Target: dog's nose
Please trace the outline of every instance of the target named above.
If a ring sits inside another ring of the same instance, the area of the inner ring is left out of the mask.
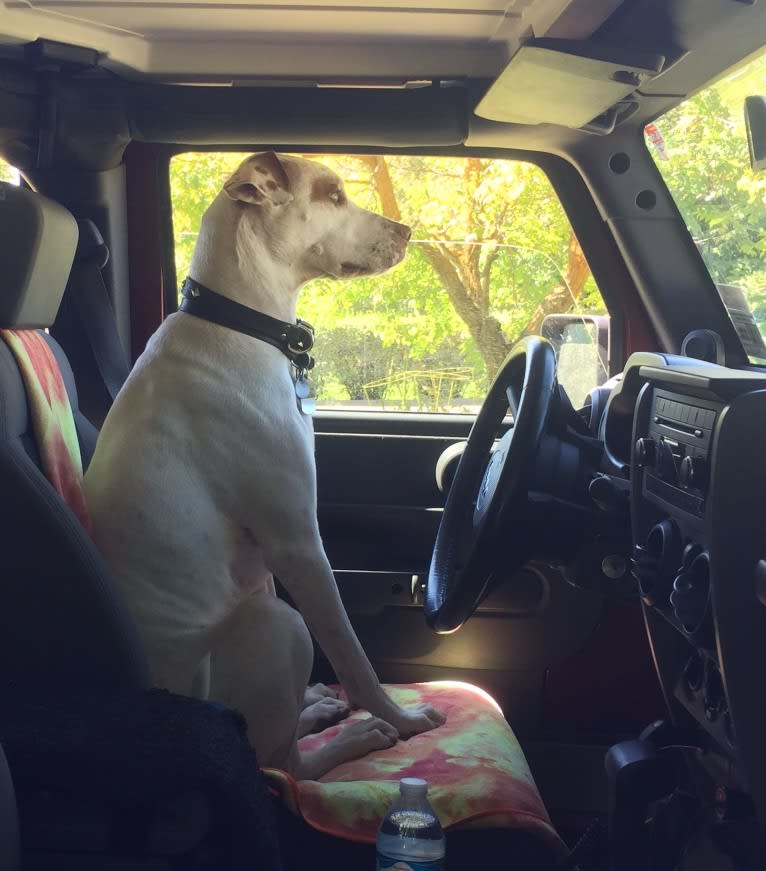
[[[409,241],[412,233],[411,228],[406,225],[399,223],[395,223],[394,228],[397,234],[401,236],[405,241]]]

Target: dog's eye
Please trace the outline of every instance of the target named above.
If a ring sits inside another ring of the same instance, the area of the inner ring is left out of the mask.
[[[329,192],[328,196],[330,200],[339,205],[341,205],[345,200],[343,193],[338,189]]]

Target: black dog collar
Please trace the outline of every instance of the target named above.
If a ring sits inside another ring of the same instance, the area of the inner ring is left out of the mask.
[[[221,295],[187,276],[181,289],[184,298],[180,305],[179,310],[269,343],[278,348],[301,373],[313,368],[315,360],[308,352],[314,345],[314,328],[308,323],[299,319],[294,323],[284,322]]]

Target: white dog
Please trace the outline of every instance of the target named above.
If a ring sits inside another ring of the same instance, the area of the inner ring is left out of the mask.
[[[268,152],[251,156],[240,165],[205,213],[185,290],[191,308],[168,316],[147,346],[106,419],[84,485],[97,543],[117,579],[137,623],[156,684],[180,693],[208,695],[243,712],[261,764],[285,768],[299,778],[315,779],[338,764],[440,724],[445,718],[431,707],[398,708],[384,692],[350,624],[322,546],[316,518],[316,486],[311,419],[299,407],[306,385],[302,375],[311,341],[305,328],[293,331],[299,288],[320,275],[341,278],[379,274],[403,259],[410,229],[349,203],[340,179],[322,164]],[[314,654],[307,626],[329,659],[350,703],[372,713],[314,754],[299,754],[296,741],[311,726],[298,723],[307,702],[322,703],[322,693],[305,696]],[[270,316],[285,328],[273,342],[241,332],[239,318],[250,319],[245,306]],[[274,595],[272,572],[290,593],[300,613]],[[224,314],[225,326],[193,306],[213,301]]]

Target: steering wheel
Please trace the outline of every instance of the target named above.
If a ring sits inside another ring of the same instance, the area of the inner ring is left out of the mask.
[[[553,347],[543,338],[530,336],[520,340],[512,349],[495,378],[470,433],[448,494],[433,551],[424,604],[425,617],[430,627],[439,633],[454,632],[470,617],[483,597],[493,573],[497,558],[496,547],[502,535],[502,562],[504,574],[522,565],[526,558],[523,537],[514,534],[513,512],[524,505],[535,464],[535,458],[556,393],[556,362]],[[493,448],[498,431],[510,408],[514,424]]]

